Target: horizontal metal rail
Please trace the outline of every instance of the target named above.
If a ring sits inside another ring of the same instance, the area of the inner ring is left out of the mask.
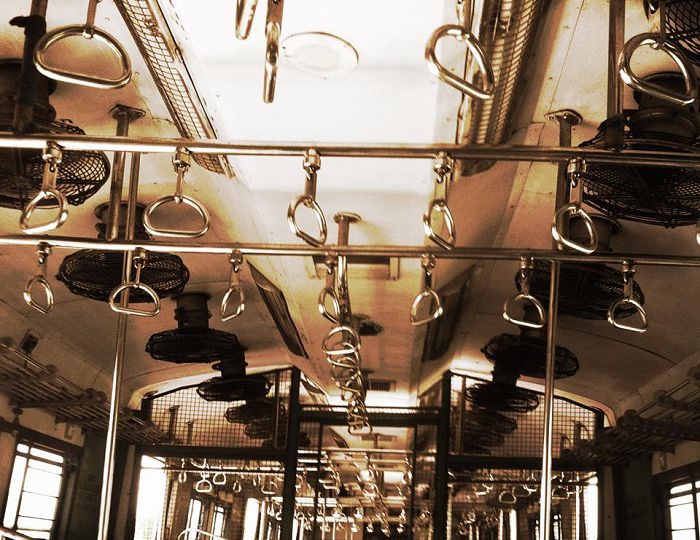
[[[53,248],[76,249],[91,249],[116,252],[133,250],[140,248],[153,252],[230,255],[232,251],[240,251],[243,255],[276,256],[315,256],[331,253],[351,257],[375,258],[421,258],[423,254],[431,254],[440,259],[495,260],[520,260],[523,256],[535,259],[573,263],[621,264],[625,261],[632,261],[637,265],[680,267],[700,267],[700,256],[678,255],[659,255],[639,253],[596,253],[588,255],[565,253],[561,251],[524,248],[470,247],[456,247],[449,251],[438,248],[423,246],[343,245],[328,245],[319,247],[297,244],[235,243],[193,243],[182,244],[143,240],[120,240],[112,242],[88,238],[57,236],[0,235],[0,245],[30,246],[35,247],[41,243],[49,244]]]
[[[95,150],[109,152],[174,153],[179,148],[186,147],[191,153],[248,156],[303,156],[311,147],[324,157],[386,158],[417,159],[434,159],[438,153],[444,152],[454,159],[475,160],[520,161],[561,163],[576,158],[583,159],[590,163],[700,169],[700,155],[690,153],[632,150],[613,151],[589,148],[569,147],[554,147],[523,145],[466,145],[444,144],[366,144],[295,142],[231,142],[207,139],[136,138],[113,136],[100,137],[96,136],[63,134],[43,134],[21,135],[0,131],[0,148],[14,148],[43,149],[49,141],[59,144],[64,150]]]

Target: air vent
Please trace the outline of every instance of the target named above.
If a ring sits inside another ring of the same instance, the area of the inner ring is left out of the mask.
[[[393,392],[396,387],[396,381],[391,380],[371,379],[367,379],[367,391],[384,392]]]

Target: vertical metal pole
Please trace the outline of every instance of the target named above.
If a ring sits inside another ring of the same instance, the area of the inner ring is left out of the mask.
[[[608,58],[608,85],[607,108],[607,117],[609,118],[621,113],[623,109],[623,93],[624,87],[620,78],[617,66],[618,57],[624,46],[625,38],[625,0],[609,0],[609,35]]]
[[[125,352],[128,317],[120,313],[118,317],[115,351],[115,359],[112,383],[110,409],[105,451],[98,528],[98,540],[109,540],[109,521],[113,484],[117,432],[121,392],[122,375]],[[140,165],[140,154],[132,154],[125,238],[129,240],[133,239],[135,227]],[[133,255],[133,251],[127,251],[124,255],[122,274],[123,281],[128,281],[130,277]],[[128,308],[129,294],[128,289],[122,293],[120,305]]]
[[[282,493],[282,518],[280,540],[293,540],[293,527],[295,504],[295,491],[300,423],[299,389],[300,385],[300,372],[298,368],[292,368],[290,391],[290,401],[288,423],[288,430],[283,488]]]
[[[547,330],[546,368],[545,381],[545,404],[540,495],[540,515],[539,540],[550,540],[551,536],[552,503],[551,496],[552,477],[553,417],[555,383],[556,333],[560,271],[560,263],[552,260],[551,267]],[[560,143],[562,147],[571,146],[572,138],[572,127],[581,121],[581,116],[574,111],[564,110],[549,114],[559,122],[560,130]],[[568,203],[569,198],[570,184],[567,175],[567,164],[563,163],[558,165],[557,186],[555,201],[555,212],[561,207]],[[555,242],[554,247],[559,248]]]
[[[418,426],[414,426],[413,432],[412,451],[411,471],[410,502],[408,516],[408,536],[409,540],[412,540],[414,536],[413,527],[414,523],[416,479],[417,459],[417,446]]]
[[[321,457],[322,453],[324,422],[319,422],[318,442],[316,456],[317,471],[314,492],[314,509],[313,526],[311,532],[311,539],[315,538],[318,525],[318,508],[319,494],[321,483],[320,484],[321,472]],[[323,525],[325,525],[325,511],[324,513],[324,521],[322,527],[322,534],[323,532]],[[324,509],[326,508],[325,493],[324,495]]]
[[[451,391],[452,373],[448,371],[443,376],[442,383],[441,404],[436,445],[435,472],[435,498],[433,516],[433,540],[447,540],[448,482],[448,475],[449,471],[448,463],[450,427]]]
[[[125,152],[115,152],[113,161],[109,200],[108,217],[106,229],[106,240],[110,241],[118,239],[119,221],[125,165]],[[135,120],[144,116],[145,112],[141,110],[118,104],[108,114],[117,121],[116,136],[127,136],[129,131],[129,124]]]

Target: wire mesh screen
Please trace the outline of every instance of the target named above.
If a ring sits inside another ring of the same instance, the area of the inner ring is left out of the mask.
[[[178,446],[239,448],[244,447],[261,447],[284,448],[287,440],[288,414],[290,403],[291,369],[285,369],[261,374],[270,381],[270,389],[265,399],[254,401],[207,401],[200,397],[195,386],[186,387],[172,392],[168,392],[147,399],[145,408],[151,421],[168,436],[168,444]]]
[[[449,538],[539,538],[539,471],[517,469],[479,470],[456,473],[450,491]],[[598,538],[598,480],[595,472],[556,471],[552,487],[552,540],[592,540]]]
[[[501,407],[486,407],[469,399],[475,388],[483,387],[487,381],[462,375],[453,374],[451,382],[451,405],[450,452],[457,454],[480,455],[498,457],[539,458],[542,452],[544,417],[544,406],[540,400],[535,408],[526,412],[516,412],[505,410]],[[559,397],[554,398],[554,432],[553,458],[562,458],[571,457],[574,451],[586,441],[594,440],[599,424],[600,412]],[[534,398],[539,398],[542,394],[518,388]]]

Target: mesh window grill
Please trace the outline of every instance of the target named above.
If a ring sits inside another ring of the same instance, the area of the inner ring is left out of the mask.
[[[149,419],[162,431],[168,434],[169,444],[176,446],[241,448],[250,447],[261,447],[284,448],[287,438],[287,413],[290,404],[289,394],[291,382],[291,369],[285,369],[261,374],[271,382],[271,388],[267,397],[273,404],[273,414],[259,423],[253,424],[255,428],[249,428],[250,424],[228,421],[227,417],[232,415],[231,409],[246,406],[246,402],[226,402],[206,401],[198,395],[196,387],[188,387],[150,399],[150,406],[145,407],[149,412]]]
[[[181,134],[186,137],[195,139],[215,136],[214,131],[201,106],[189,72],[177,53],[176,45],[170,43],[169,29],[154,10],[151,0],[119,0],[115,2],[132,34],[164,100]],[[224,160],[214,155],[195,154],[194,159],[199,165],[212,172],[225,174],[228,166]]]
[[[536,538],[539,516],[539,471],[523,469],[478,469],[469,471],[456,472],[450,493],[450,538],[476,537],[478,529],[478,538]],[[556,477],[553,483],[553,539],[574,539],[585,540],[598,538],[598,502],[597,475],[592,472],[555,471]],[[500,529],[503,535],[498,535]]]
[[[482,380],[462,375],[453,375],[452,379],[450,451],[456,454],[479,455],[487,455],[492,457],[541,459],[544,421],[544,406],[540,405],[532,411],[524,413],[505,412],[497,411],[500,422],[488,417],[495,411],[477,407],[462,396],[479,384],[483,384]],[[599,412],[555,396],[554,405],[554,432],[553,458],[569,458],[575,449],[585,441],[593,439],[597,435]],[[507,419],[514,421],[518,427],[513,429]],[[532,392],[539,396],[543,394]],[[481,429],[475,429],[476,424]],[[482,421],[484,417],[489,421]]]

